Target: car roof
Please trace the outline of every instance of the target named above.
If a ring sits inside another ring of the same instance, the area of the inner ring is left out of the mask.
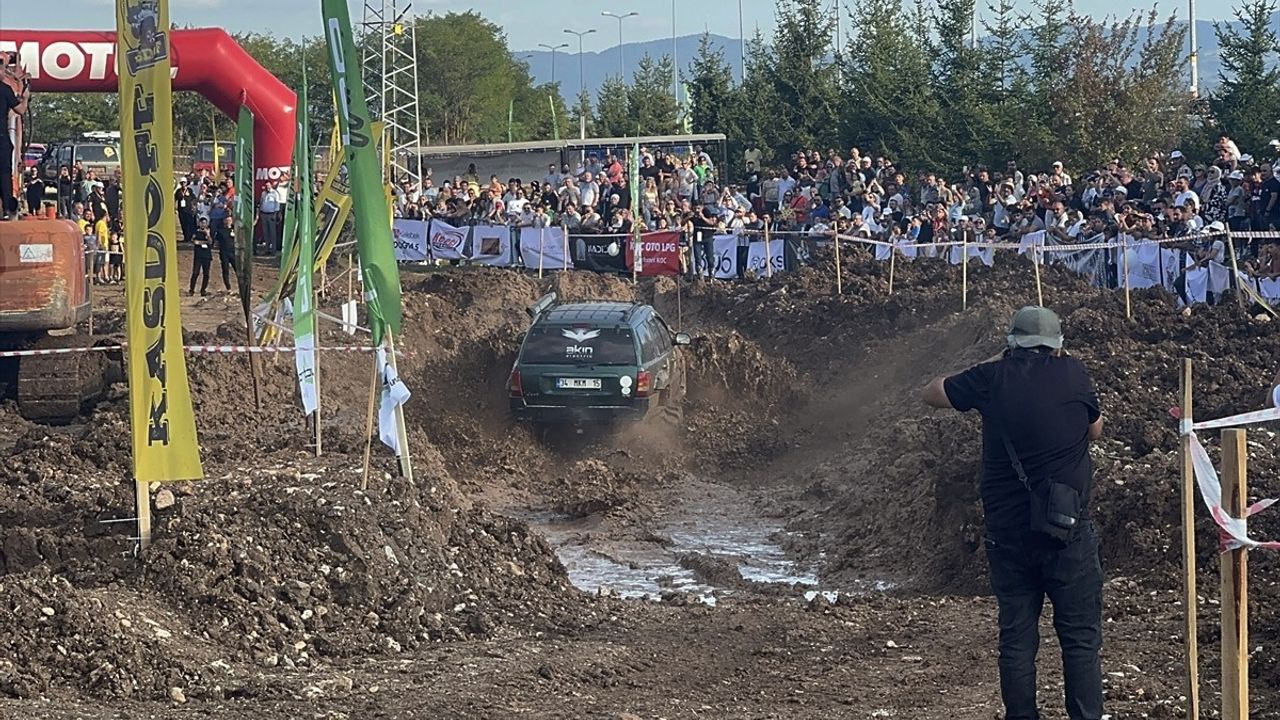
[[[648,306],[628,303],[600,301],[559,305],[544,312],[538,319],[538,323],[555,324],[564,324],[587,323],[595,325],[606,324],[629,324],[632,319]]]

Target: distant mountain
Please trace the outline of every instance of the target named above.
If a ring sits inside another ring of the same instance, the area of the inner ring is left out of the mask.
[[[582,52],[582,74],[586,88],[594,99],[606,77],[619,75],[620,61],[625,59],[628,82],[638,62],[646,53],[656,60],[672,54],[672,39],[666,39],[629,43],[622,46],[624,56],[620,58],[618,45],[599,52]],[[555,80],[559,82],[567,103],[572,104],[579,90],[579,69],[576,37],[566,34],[561,38],[553,38],[549,44],[570,43],[570,47],[555,53]],[[528,63],[535,83],[539,84],[552,81],[552,52],[542,49],[528,51],[518,51],[513,54]],[[681,36],[676,39],[677,64],[683,82],[692,61],[697,54],[702,34]],[[740,48],[738,39],[712,34],[710,38],[713,45],[723,50],[726,63],[730,65],[736,82],[741,77]]]
[[[1211,90],[1218,84],[1221,59],[1213,22],[1201,20],[1196,23],[1199,48],[1199,72],[1202,89]],[[585,86],[594,100],[605,77],[619,74],[619,47],[614,46],[599,52],[584,52],[582,60]],[[576,97],[579,87],[577,39],[566,33],[562,38],[552,38],[552,44],[569,41],[570,47],[555,54],[555,79],[559,81],[567,103],[571,104]],[[672,52],[672,40],[666,39],[628,43],[622,46],[629,79],[638,60],[646,53],[657,59]],[[552,53],[543,49],[516,52],[515,56],[529,63],[535,83],[552,82]],[[730,65],[736,82],[742,76],[739,39],[713,34],[709,37],[713,45],[723,51],[725,60]],[[676,39],[677,61],[683,83],[689,67],[698,50],[701,34],[684,35]],[[1271,27],[1280,35],[1280,11],[1272,16]],[[1147,35],[1143,31],[1138,39],[1140,44]],[[1224,23],[1233,27],[1237,23]]]

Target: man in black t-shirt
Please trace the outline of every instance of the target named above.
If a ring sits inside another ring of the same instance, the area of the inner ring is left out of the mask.
[[[1099,720],[1103,717],[1100,655],[1102,577],[1096,537],[1088,513],[1092,469],[1088,443],[1101,437],[1102,421],[1096,392],[1085,365],[1063,352],[1060,320],[1051,310],[1030,306],[1015,313],[1005,352],[955,376],[935,379],[924,391],[924,401],[933,407],[980,411],[983,421],[983,449],[980,491],[985,515],[986,545],[992,587],[999,606],[999,670],[1006,718],[1032,719],[1040,717],[1036,697],[1036,655],[1039,642],[1039,622],[1045,596],[1053,603],[1055,628],[1062,649],[1067,713],[1070,720]],[[1073,487],[1080,495],[1081,518],[1066,545],[1055,545],[1046,536],[1031,532],[1031,487],[1050,478]],[[1023,466],[1029,485],[1024,485],[1015,470],[1006,439]]]

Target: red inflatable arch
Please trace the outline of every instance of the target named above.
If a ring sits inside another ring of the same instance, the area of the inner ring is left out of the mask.
[[[255,116],[254,144],[255,183],[260,193],[265,180],[278,178],[289,171],[295,135],[296,96],[294,92],[261,66],[223,30],[212,28],[171,30],[171,45],[175,70],[173,89],[199,92],[228,117],[237,118],[242,97]],[[114,32],[17,30],[0,28],[0,52],[16,51],[32,78],[32,92],[118,92]]]

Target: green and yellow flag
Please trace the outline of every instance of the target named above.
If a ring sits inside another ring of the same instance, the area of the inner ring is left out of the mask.
[[[124,211],[130,221],[125,225],[127,358],[134,474],[139,482],[189,480],[203,477],[183,347],[182,327],[179,313],[181,280],[178,274],[174,198],[170,24],[167,0],[117,0],[118,73],[121,116],[123,195]]]
[[[352,34],[346,0],[321,0],[332,80],[337,103],[337,112],[342,143],[345,149],[355,223],[357,245],[374,343],[381,344],[385,330],[399,335],[401,322],[400,283],[395,259],[389,207],[381,180],[381,167]]]
[[[315,294],[313,284],[315,245],[315,230],[311,195],[312,187],[306,71],[304,64],[302,88],[300,93],[295,161],[299,190],[296,196],[298,227],[298,254],[300,258],[294,300],[295,363],[304,412],[308,416],[318,408],[318,396],[316,378]]]

